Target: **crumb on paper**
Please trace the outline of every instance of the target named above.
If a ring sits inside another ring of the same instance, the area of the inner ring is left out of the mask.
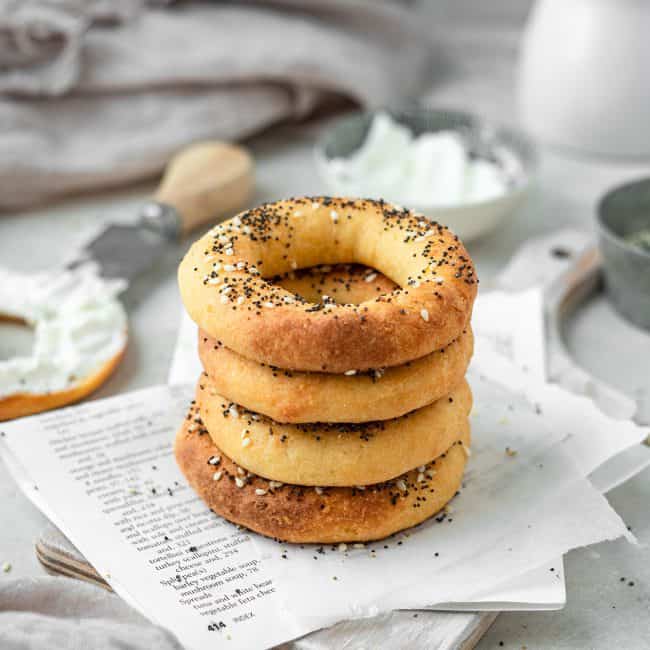
[[[516,456],[518,452],[514,449],[508,446],[505,448],[505,452],[507,456],[512,457]]]
[[[4,562],[2,565],[2,570],[4,573],[8,573],[11,571],[12,567],[12,566],[10,562]]]

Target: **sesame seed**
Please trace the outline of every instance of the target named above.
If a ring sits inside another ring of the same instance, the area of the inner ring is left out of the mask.
[[[416,468],[420,472],[424,472],[426,469],[426,465],[422,465]]]
[[[242,440],[242,447],[249,447],[252,442],[250,438],[247,437]]]
[[[374,281],[377,277],[377,273],[371,273],[367,275],[366,275],[364,279],[365,279],[365,282],[369,283]]]
[[[220,284],[221,280],[221,278],[219,277],[214,277],[216,278],[211,278],[206,282],[211,285],[216,285]]]
[[[246,474],[246,470],[245,469],[241,467],[237,467],[237,472],[240,476],[244,476]]]
[[[419,483],[424,481],[425,477],[424,473],[422,472],[420,472],[417,477],[417,482]]]
[[[352,369],[344,372],[344,375],[349,376],[351,376],[356,375],[357,371],[353,369]]]
[[[347,551],[348,547],[347,544],[343,543],[340,543],[338,546],[338,550],[339,552],[343,552]]]
[[[320,203],[316,202],[312,202],[311,206],[314,211],[320,207]]]
[[[320,487],[316,486],[314,489],[318,495],[322,495],[324,491],[322,487]]]
[[[217,471],[213,474],[212,479],[215,481],[217,481],[221,479],[222,475],[222,471]]]
[[[429,313],[427,309],[421,309],[420,314],[422,318],[425,322],[428,322],[429,320]]]
[[[225,254],[228,256],[232,256],[234,253],[233,249],[232,248],[228,248],[225,250]]]
[[[363,543],[355,543],[354,545],[353,543],[353,548],[357,549],[361,549],[365,548],[365,544]]]
[[[303,213],[301,211],[297,210],[293,213],[295,217],[301,217]]]
[[[239,296],[237,299],[237,304],[241,305],[245,300],[244,296]]]
[[[334,210],[333,209],[330,213],[330,216],[333,222],[335,223],[337,222],[339,217],[338,213]]]
[[[222,304],[226,304],[231,301],[230,300],[227,295],[223,294],[220,297],[220,301]]]
[[[237,487],[239,488],[243,488],[246,482],[245,481],[245,480],[239,477],[235,477],[235,482]]]
[[[296,270],[298,267],[298,265],[296,261],[294,260],[293,259],[290,263],[291,268],[294,270]]]
[[[471,450],[467,445],[463,444],[462,446],[465,453],[468,458],[471,456]]]
[[[221,457],[217,455],[212,455],[208,460],[208,464],[213,465],[218,465],[221,461]]]
[[[235,405],[231,405],[228,410],[230,416],[234,418],[238,418],[239,416],[239,412],[236,406]]]
[[[215,263],[212,265],[214,270],[218,272],[221,268],[221,264],[219,263]]]
[[[272,302],[269,301],[264,303],[264,306],[268,308],[274,308],[275,306],[273,302]]]
[[[232,223],[237,226],[240,226],[242,222],[241,223],[241,219],[239,216],[235,216],[232,220]]]
[[[255,488],[255,494],[259,496],[263,496],[267,494],[267,490],[261,488],[257,488],[256,490]]]
[[[404,480],[403,479],[399,479],[396,483],[397,488],[402,492],[406,492],[407,490],[407,486]]]
[[[278,481],[271,480],[270,482],[269,480],[269,487],[272,489],[276,489],[282,487],[283,483]]]

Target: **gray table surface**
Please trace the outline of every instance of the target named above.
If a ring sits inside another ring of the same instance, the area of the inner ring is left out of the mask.
[[[503,613],[480,643],[479,648],[505,647],[550,648],[645,648],[650,642],[650,468],[608,494],[610,501],[642,543],[639,547],[617,541],[571,552],[566,559],[568,603],[564,611],[548,613]],[[466,21],[460,6],[448,1],[421,8],[445,52],[443,72],[434,79],[427,100],[441,105],[465,107],[502,122],[516,123],[513,83],[517,41],[524,11],[513,2],[497,2],[485,19]],[[560,151],[544,151],[534,192],[515,220],[496,234],[469,247],[477,263],[481,279],[486,285],[525,238],[567,225],[592,230],[595,202],[605,189],[625,179],[650,174],[650,164],[628,164],[576,158]],[[154,186],[141,186],[124,191],[79,198],[28,212],[0,216],[0,264],[27,271],[55,267],[103,221],[133,219],[138,205]],[[188,244],[187,240],[166,256],[153,270],[136,282],[125,296],[131,324],[131,343],[123,364],[95,397],[101,397],[165,381],[177,330],[180,304],[175,281],[175,267]],[[635,397],[650,394],[650,335],[624,324],[600,296],[585,305],[568,325],[567,341],[576,360],[594,374]],[[251,142],[257,163],[257,190],[254,202],[299,194],[324,192],[311,158],[312,142],[324,124],[280,128]],[[43,574],[33,552],[33,542],[46,521],[4,472],[0,472],[0,518],[4,528],[0,538],[0,562],[11,562],[12,572],[0,575],[0,579]],[[436,30],[443,19],[449,28]]]

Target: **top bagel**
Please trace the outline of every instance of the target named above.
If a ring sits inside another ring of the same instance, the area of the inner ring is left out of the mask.
[[[380,200],[315,197],[305,197],[264,204],[217,225],[192,246],[179,267],[179,284],[183,302],[192,319],[206,332],[236,352],[253,360],[287,369],[338,373],[399,365],[441,349],[462,334],[470,318],[478,282],[472,261],[461,242],[449,229],[418,214]],[[358,263],[375,268],[399,285],[397,289],[357,305],[337,304],[326,296],[318,303],[311,303],[266,279],[300,268],[336,263]]]

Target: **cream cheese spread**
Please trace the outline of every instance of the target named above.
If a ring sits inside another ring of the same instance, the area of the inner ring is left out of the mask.
[[[348,157],[330,159],[328,165],[336,186],[344,193],[350,196],[382,197],[388,200],[414,207],[443,207],[485,201],[499,197],[508,191],[509,175],[504,167],[494,160],[478,157],[470,153],[461,133],[454,131],[427,132],[415,136],[409,128],[397,122],[386,113],[380,112],[375,115],[362,145]],[[505,157],[512,163],[513,155]]]
[[[97,371],[106,363],[123,350],[127,339],[127,316],[116,295],[126,286],[122,280],[103,280],[92,265],[85,265],[72,271],[52,273],[26,274],[0,268],[0,314],[22,320],[34,330],[34,344],[31,354],[0,361],[0,398],[19,393],[40,394],[68,389]]]

